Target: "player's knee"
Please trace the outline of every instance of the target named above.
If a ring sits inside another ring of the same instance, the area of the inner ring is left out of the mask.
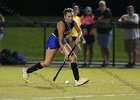
[[[72,62],[76,62],[77,60],[77,56],[74,54],[73,54],[70,59]]]
[[[76,50],[75,48],[76,54],[80,52],[81,50],[81,48],[77,48]]]

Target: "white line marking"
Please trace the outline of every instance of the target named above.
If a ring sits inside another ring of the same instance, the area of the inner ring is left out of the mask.
[[[46,100],[59,99],[66,99],[79,98],[89,98],[97,96],[109,97],[122,96],[131,96],[136,94],[107,94],[105,95],[91,95],[77,96],[71,96],[57,97],[48,97],[44,98],[46,97],[42,98],[31,98],[34,100]]]

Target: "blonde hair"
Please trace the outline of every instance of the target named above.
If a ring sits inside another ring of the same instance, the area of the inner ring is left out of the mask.
[[[66,12],[71,12],[69,13],[73,12],[73,9],[71,8],[65,8],[63,12],[64,16],[65,15],[68,13]]]
[[[106,2],[103,0],[102,0],[98,2],[100,3],[98,4],[102,4],[106,5]]]

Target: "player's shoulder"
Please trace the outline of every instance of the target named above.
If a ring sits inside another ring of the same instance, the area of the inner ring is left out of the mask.
[[[106,8],[106,10],[110,11],[110,8]]]
[[[64,26],[64,22],[61,20],[57,22],[57,26]]]
[[[75,16],[74,19],[75,20],[79,20],[81,18],[79,16]]]
[[[105,12],[111,13],[111,12],[110,8],[106,8]]]
[[[99,12],[101,10],[98,8],[94,10],[96,11],[94,12]]]
[[[123,14],[122,17],[128,17],[130,15],[128,14]]]
[[[132,14],[135,16],[139,16],[139,14],[137,13]]]

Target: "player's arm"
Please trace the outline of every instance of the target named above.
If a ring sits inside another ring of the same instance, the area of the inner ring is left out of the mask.
[[[130,20],[127,20],[127,23],[138,24],[139,22],[139,16],[137,14],[134,19]]]
[[[104,19],[100,18],[102,19],[99,18],[97,21],[98,23],[103,24],[109,24],[110,23],[110,19],[108,18]]]
[[[97,22],[101,24],[109,24],[111,20],[111,13],[110,9],[107,9],[107,11],[105,15],[104,16],[100,16],[97,18]]]
[[[61,21],[57,23],[58,35],[58,39],[60,47],[60,48],[64,53],[65,51],[65,50],[63,46],[63,40],[64,34],[63,34],[65,30],[65,29],[64,25],[62,21]]]
[[[124,14],[123,16],[122,16],[118,19],[118,23],[119,22],[123,23],[125,20]]]
[[[102,24],[109,24],[111,20],[111,15],[109,14],[106,15],[108,16],[103,16],[102,18],[102,16],[97,18],[96,21],[97,23]]]
[[[139,16],[136,16],[135,19],[131,20],[128,19],[123,16],[118,20],[118,21],[125,24],[138,24],[139,22]]]
[[[4,23],[5,21],[5,19],[1,13],[0,15],[0,23]]]
[[[78,25],[75,21],[74,26],[78,34],[77,38],[75,42],[76,45],[78,42],[79,42],[82,35],[82,31],[79,25]]]

